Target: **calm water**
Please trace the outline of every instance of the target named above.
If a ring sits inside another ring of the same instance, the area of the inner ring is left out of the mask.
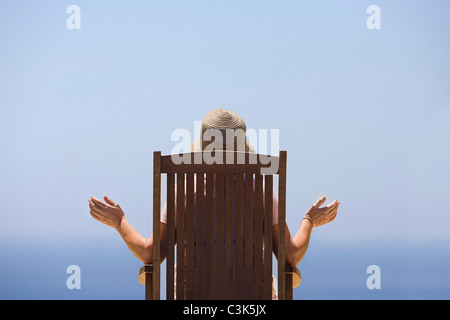
[[[432,243],[386,242],[382,243],[366,241],[355,243],[332,241],[313,241],[307,254],[299,267],[302,274],[302,285],[294,291],[294,299],[450,299],[450,260],[447,244],[436,242]],[[128,250],[119,238],[107,243],[100,243],[85,241],[68,243],[63,240],[58,242],[42,240],[26,241],[3,240],[0,244],[0,299],[143,299],[143,287],[137,281],[137,273],[141,264]],[[69,276],[66,272],[68,265],[78,265],[81,270],[81,290],[67,290],[66,281]],[[381,290],[369,290],[366,285],[366,281],[369,276],[365,271],[369,265],[378,265],[381,270]]]

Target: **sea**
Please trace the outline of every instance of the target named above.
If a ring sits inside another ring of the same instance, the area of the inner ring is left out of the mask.
[[[325,239],[311,242],[307,253],[298,266],[302,280],[300,286],[294,289],[294,299],[299,300],[446,300],[450,298],[450,257],[448,243],[436,240],[418,241],[373,239],[356,241],[346,240]],[[142,264],[128,249],[120,238],[109,242],[90,239],[68,239],[2,239],[0,243],[0,299],[5,300],[144,300],[144,287],[138,283],[138,271]],[[162,266],[162,298],[165,298],[165,262]],[[273,271],[276,275],[276,263]]]

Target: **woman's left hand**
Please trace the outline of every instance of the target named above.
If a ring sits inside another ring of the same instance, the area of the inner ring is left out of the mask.
[[[104,199],[106,203],[99,200],[94,197],[90,197],[88,201],[89,201],[90,213],[92,217],[101,222],[116,229],[120,228],[120,224],[124,218],[124,213],[118,204],[112,201],[109,197],[105,196]]]

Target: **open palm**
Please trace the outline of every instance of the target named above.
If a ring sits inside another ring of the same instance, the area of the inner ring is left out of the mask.
[[[90,213],[92,217],[101,222],[116,229],[119,227],[121,222],[124,217],[124,213],[118,204],[112,201],[109,197],[105,196],[104,199],[106,203],[99,200],[94,197],[90,197],[88,201],[89,201]]]
[[[314,226],[317,227],[331,222],[335,219],[340,202],[335,199],[332,203],[325,207],[320,207],[325,201],[327,197],[323,196],[311,207],[306,214],[306,217],[310,219],[314,222]]]

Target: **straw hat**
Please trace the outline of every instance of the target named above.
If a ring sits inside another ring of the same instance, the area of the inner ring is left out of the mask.
[[[225,150],[228,144],[234,144],[234,150],[255,153],[255,149],[250,145],[246,138],[246,125],[243,119],[236,113],[222,108],[218,108],[211,111],[202,119],[201,126],[200,139],[197,139],[191,146],[191,152],[196,152],[204,150],[209,144],[214,143],[210,136],[214,137],[217,131],[207,131],[213,129],[219,130],[222,134],[223,140],[223,144],[222,149]],[[203,137],[203,144],[201,142]],[[233,129],[227,131],[228,129]]]

